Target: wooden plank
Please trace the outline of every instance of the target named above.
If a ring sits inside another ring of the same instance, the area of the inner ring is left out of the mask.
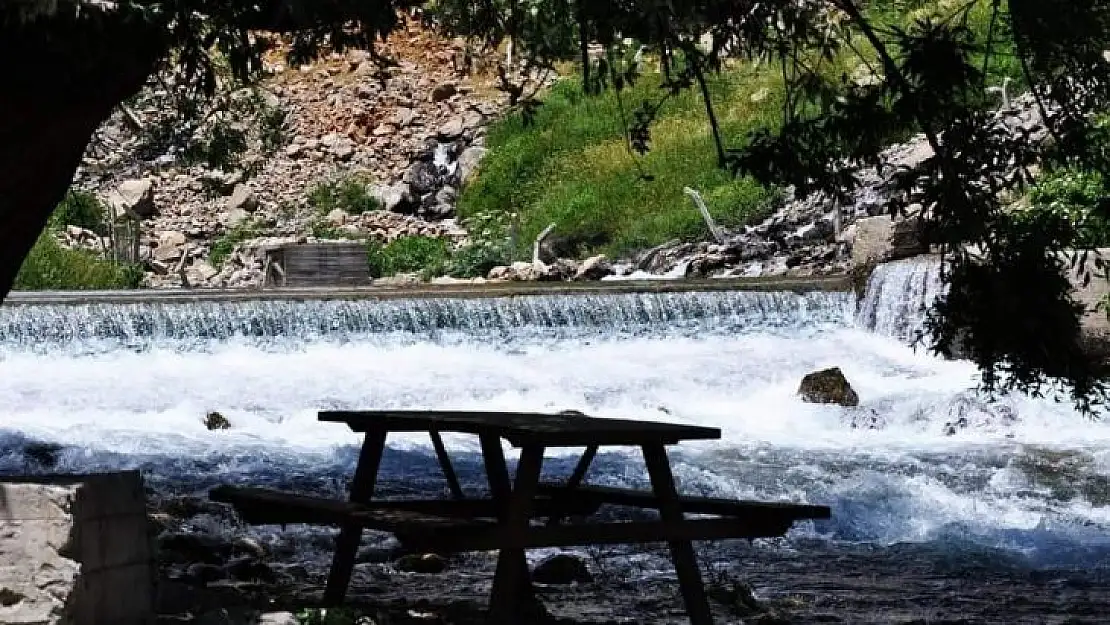
[[[438,460],[442,471],[454,498],[460,500],[466,498],[462,489],[444,444],[442,437],[438,431],[430,429],[429,433]]]
[[[599,449],[598,445],[594,444],[587,447],[568,480],[565,486],[569,489],[575,489],[582,483]]]
[[[325,411],[318,414],[319,421],[346,423],[352,430],[361,432],[371,429],[383,429],[393,432],[449,431],[502,437],[518,448],[534,443],[550,447],[587,447],[593,445],[638,446],[645,444],[674,444],[684,440],[707,439],[720,439],[720,429],[659,422],[611,418],[600,418],[577,415],[506,412],[413,411]]]
[[[735,516],[771,516],[792,521],[806,519],[831,519],[831,509],[827,506],[781,502],[768,502],[692,496],[679,496],[679,503],[683,513]],[[582,486],[572,489],[567,485],[556,483],[540,483],[539,493],[559,500],[574,501],[593,500],[598,506],[605,504],[654,509],[659,509],[659,503],[653,492],[605,486]]]
[[[690,540],[677,539],[669,541],[670,548],[677,575],[691,625],[712,625],[713,621],[711,612],[698,565]],[[660,513],[664,524],[670,526],[682,526],[685,520],[681,508],[676,487],[665,448],[661,445],[644,445],[642,449],[656,499],[659,501]]]
[[[211,500],[232,505],[243,521],[249,524],[297,524],[338,525],[359,520],[360,514],[380,510],[396,510],[450,518],[498,518],[497,502],[489,498],[475,498],[459,500],[429,499],[397,500],[380,500],[359,504],[333,499],[253,487],[219,486],[208,493]],[[551,514],[590,515],[597,511],[599,505],[589,499],[556,501],[543,495],[536,497],[533,513],[537,517],[545,517]]]
[[[584,479],[599,449],[598,445],[591,445],[587,447],[564,487],[565,491],[562,491],[558,494],[566,496],[567,492],[576,489]],[[556,525],[560,523],[563,518],[559,515],[552,515],[548,520],[548,525]],[[573,497],[565,497],[568,501],[574,501]]]
[[[790,523],[780,520],[724,518],[706,519],[687,519],[678,525],[661,521],[646,521],[568,524],[553,526],[531,526],[522,539],[507,537],[501,527],[477,528],[469,527],[457,532],[431,532],[409,538],[414,548],[442,553],[481,551],[518,548],[526,549],[596,545],[640,544],[676,541],[748,539],[783,536],[790,528]]]
[[[324,595],[325,603],[334,605],[342,603],[347,591],[351,578],[363,527],[360,523],[344,524],[336,541],[335,552]],[[354,503],[368,503],[372,497],[382,456],[385,448],[386,432],[378,430],[366,433],[350,491],[350,501]]]

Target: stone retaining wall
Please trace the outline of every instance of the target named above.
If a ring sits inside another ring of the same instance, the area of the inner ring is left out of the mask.
[[[4,478],[0,483],[0,623],[15,625],[146,625],[154,622],[154,592],[155,566],[148,527],[143,483],[138,471],[98,475]]]

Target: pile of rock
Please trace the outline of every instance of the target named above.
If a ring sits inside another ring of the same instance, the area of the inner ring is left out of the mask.
[[[152,86],[132,109],[121,110],[100,129],[75,179],[76,186],[95,192],[120,215],[129,214],[141,221],[140,259],[146,268],[148,286],[181,286],[185,282],[192,286],[245,287],[260,282],[262,259],[252,256],[251,234],[295,240],[310,238],[321,222],[330,227],[328,237],[389,240],[408,235],[463,237],[453,218],[460,186],[471,176],[485,152],[484,127],[505,105],[478,77],[463,76],[452,68],[462,44],[438,37],[411,22],[380,46],[379,52],[398,61],[396,65],[378,65],[364,50],[335,55],[295,69],[272,61],[273,78],[262,85],[265,102],[286,112],[282,133],[288,141],[274,153],[253,142],[236,165],[225,170],[190,163],[176,152],[138,157],[142,143],[136,126],[152,126],[163,113],[166,89]],[[317,184],[345,179],[364,181],[383,209],[354,216],[336,210],[324,215],[307,198]],[[215,242],[236,230],[239,247],[221,266],[210,258]],[[84,233],[74,233],[63,241],[70,246],[95,247]]]

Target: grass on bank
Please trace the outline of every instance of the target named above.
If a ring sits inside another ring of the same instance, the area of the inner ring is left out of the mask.
[[[50,218],[47,228],[39,237],[18,272],[14,286],[14,290],[71,290],[94,289],[127,289],[140,287],[143,276],[142,268],[136,265],[117,263],[91,251],[65,248],[56,238],[56,233],[68,225],[75,225],[100,233],[107,232],[104,208],[92,194],[71,189]]]
[[[651,151],[643,157],[634,156],[625,143],[624,130],[641,101],[658,99],[660,79],[646,72],[639,82],[619,96],[611,91],[597,97],[584,96],[579,75],[560,80],[546,95],[530,127],[516,114],[491,126],[487,138],[488,153],[478,174],[461,195],[459,211],[463,217],[485,212],[519,215],[521,229],[518,246],[529,246],[536,235],[553,222],[557,236],[568,237],[579,256],[598,251],[619,255],[646,248],[677,238],[690,239],[709,235],[699,213],[682,191],[687,185],[701,192],[714,218],[724,226],[736,226],[762,219],[774,206],[780,194],[747,178],[736,179],[719,169],[702,99],[695,89],[686,92],[665,105],[651,131]],[[748,131],[762,127],[774,129],[780,126],[784,85],[777,67],[741,63],[710,79],[711,94],[726,146],[741,146]],[[949,15],[961,6],[952,0],[888,0],[869,4],[868,12],[880,26],[905,26],[926,15]],[[987,68],[987,85],[999,85],[1005,76],[1011,78],[1011,95],[1020,91],[1020,73],[1004,18],[995,22],[992,62]],[[967,12],[967,26],[984,43],[991,28],[991,2],[981,0]],[[851,73],[861,62],[849,53],[828,66],[830,71]]]

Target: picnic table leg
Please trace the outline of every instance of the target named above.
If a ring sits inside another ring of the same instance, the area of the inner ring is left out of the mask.
[[[691,541],[670,541],[669,544],[685,605],[692,625],[712,625],[712,616]],[[671,524],[683,523],[684,517],[681,509],[673,475],[665,448],[662,444],[642,445],[643,453],[655,496],[659,502],[661,516],[664,523]]]
[[[343,525],[337,540],[335,552],[324,595],[324,602],[328,605],[338,605],[344,600],[351,578],[363,527],[357,524]],[[385,448],[386,431],[371,431],[366,433],[355,473],[350,488],[350,501],[358,503],[368,503],[372,497],[382,456]]]
[[[568,480],[565,487],[569,491],[578,487],[584,479],[598,451],[599,446],[595,444],[587,447]],[[548,519],[547,526],[555,526],[560,524],[564,515],[556,511]]]
[[[493,497],[499,509],[499,518],[507,537],[522,538],[529,525],[530,514],[538,486],[542,465],[544,446],[528,445],[523,448],[517,467],[515,484],[511,488],[507,467],[499,438],[494,436],[482,436],[481,440],[486,469]],[[520,623],[527,622],[522,609],[528,604],[537,605],[524,548],[502,548],[500,552],[490,599],[489,622],[497,624]]]
[[[439,463],[454,499],[459,500],[465,499],[465,495],[461,488],[461,486],[450,459],[439,431],[434,429],[429,431],[430,436]]]

